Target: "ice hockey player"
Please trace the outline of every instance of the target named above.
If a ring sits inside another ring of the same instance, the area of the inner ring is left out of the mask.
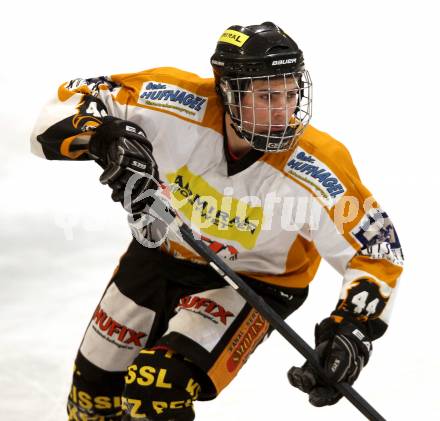
[[[134,227],[142,218],[148,201],[143,192],[156,189],[158,179],[167,187],[180,216],[285,319],[303,303],[322,256],[342,275],[342,290],[333,312],[315,326],[316,349],[325,370],[333,381],[353,383],[371,356],[372,341],[383,335],[387,327],[394,291],[402,270],[403,259],[398,238],[389,218],[363,185],[347,149],[342,144],[308,124],[311,116],[311,80],[298,45],[275,24],[267,22],[259,25],[229,27],[221,36],[211,60],[215,78],[209,80],[175,68],[156,68],[142,72],[86,79],[75,79],[61,85],[54,99],[44,108],[32,135],[32,152],[50,160],[95,160],[104,170],[99,180],[111,188],[113,201],[120,201],[132,216]],[[229,286],[179,237],[156,218],[151,218],[142,231],[144,241],[133,240],[122,257],[88,325],[76,359],[68,405],[69,420],[114,420],[131,419],[193,421],[195,400],[212,400],[231,382],[251,354],[271,330],[267,321]],[[287,374],[292,385],[308,394],[311,404],[319,406],[335,404],[341,397],[334,388],[324,385],[307,362],[301,367],[292,367]]]

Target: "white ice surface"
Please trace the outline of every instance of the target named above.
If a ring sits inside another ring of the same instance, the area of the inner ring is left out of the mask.
[[[39,109],[61,82],[71,78],[132,71],[159,66],[178,66],[208,77],[210,55],[222,30],[233,23],[250,24],[273,20],[295,38],[303,50],[315,87],[313,124],[346,143],[364,181],[395,222],[408,261],[387,336],[377,342],[371,359],[355,386],[388,420],[440,420],[438,314],[440,290],[438,275],[438,188],[439,137],[438,125],[439,72],[438,47],[439,34],[435,1],[376,1],[273,1],[263,7],[247,1],[238,2],[226,0],[213,6],[201,1],[154,4],[149,2],[85,1],[65,2],[20,0],[2,5],[0,87],[1,136],[0,159],[0,421],[65,421],[64,407],[74,356],[89,318],[122,252],[129,242],[123,210],[111,202],[109,192],[98,183],[99,169],[91,163],[48,162],[29,155],[28,138]],[[331,408],[312,408],[304,395],[289,386],[285,373],[290,366],[304,361],[276,332],[251,358],[235,381],[215,401],[197,404],[197,421],[362,420],[362,416],[346,400]],[[314,324],[328,314],[336,302],[341,279],[330,267],[323,265],[311,287],[309,301],[287,321],[311,344]]]

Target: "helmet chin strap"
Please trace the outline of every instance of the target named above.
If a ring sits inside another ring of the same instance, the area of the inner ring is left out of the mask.
[[[230,125],[239,138],[245,140],[250,143],[246,138],[243,133],[244,132],[240,131],[236,123],[231,119]]]

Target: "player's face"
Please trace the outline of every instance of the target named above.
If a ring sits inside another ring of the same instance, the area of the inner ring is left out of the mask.
[[[285,78],[269,79],[265,78],[253,80],[252,84],[248,89],[252,92],[246,92],[243,96],[241,105],[242,119],[242,126],[244,130],[261,134],[271,134],[282,133],[291,121],[297,104],[299,91],[297,82],[293,77]]]

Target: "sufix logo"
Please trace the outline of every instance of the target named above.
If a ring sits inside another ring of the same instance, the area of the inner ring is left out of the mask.
[[[225,310],[225,308],[214,301],[204,297],[194,296],[187,296],[180,299],[180,302],[177,308],[180,309],[185,309],[203,315],[216,323],[220,322],[225,325],[227,325],[227,319],[235,316],[232,312]]]
[[[108,337],[113,338],[117,341],[124,344],[132,344],[136,346],[141,347],[141,339],[146,336],[146,333],[140,331],[136,331],[124,325],[119,323],[111,317],[98,305],[93,317],[93,321],[98,329]]]
[[[260,342],[264,336],[268,328],[268,324],[257,311],[253,310],[245,324],[246,324],[245,330],[241,330],[237,337],[233,339],[229,348],[230,356],[226,363],[226,367],[229,372],[233,372],[244,363],[251,353]]]

